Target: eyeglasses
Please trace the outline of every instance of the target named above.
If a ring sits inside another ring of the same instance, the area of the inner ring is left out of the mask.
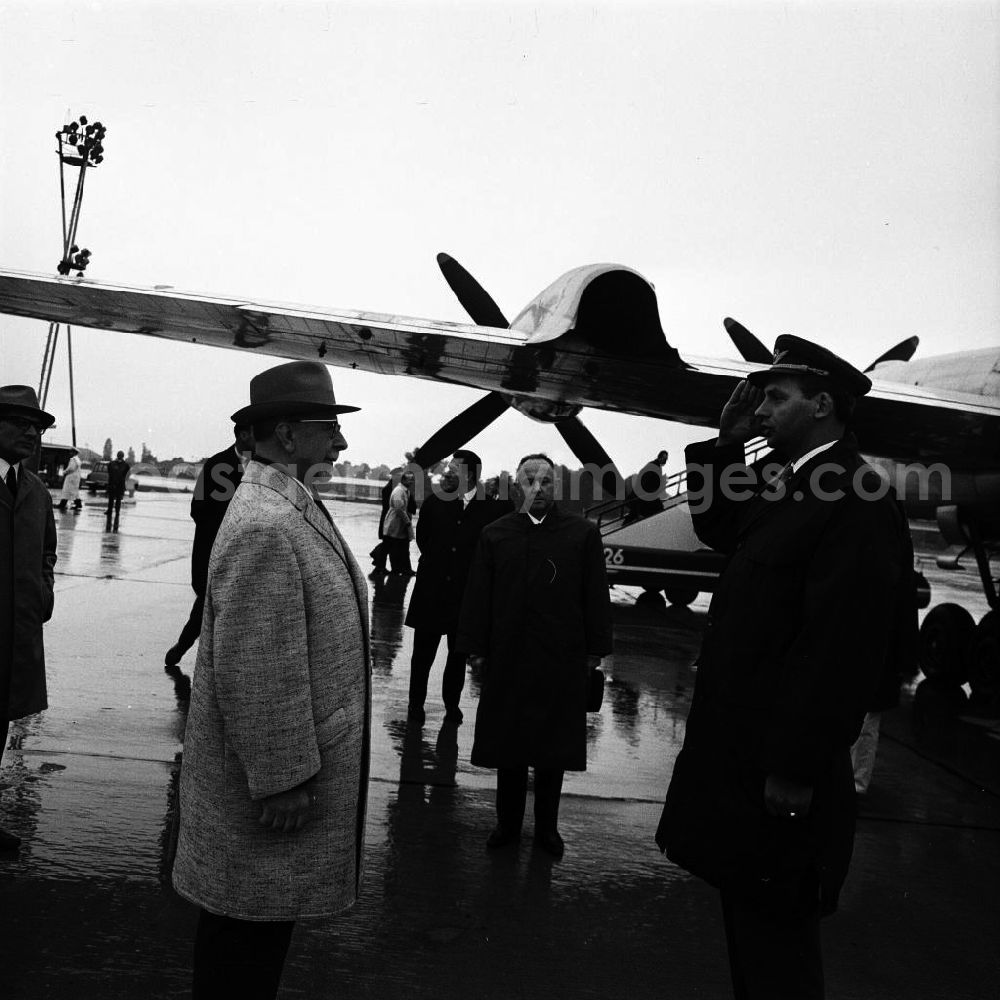
[[[341,423],[336,419],[331,420],[324,418],[308,418],[296,420],[291,422],[299,424],[321,424],[326,426],[327,431],[331,436],[341,431]]]
[[[43,425],[28,417],[6,416],[0,416],[0,421],[8,424],[22,432],[26,431],[33,428],[40,433],[46,428]]]

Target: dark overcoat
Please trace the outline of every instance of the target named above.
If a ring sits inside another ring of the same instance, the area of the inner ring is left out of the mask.
[[[444,497],[432,494],[422,503],[416,526],[415,538],[420,554],[416,581],[405,621],[407,626],[441,635],[451,634],[456,631],[466,584],[480,534],[483,528],[512,510],[511,505],[504,501],[475,498],[464,506],[460,497]]]
[[[0,718],[5,722],[44,710],[47,703],[42,625],[52,616],[54,602],[54,567],[56,560],[56,535],[50,495],[43,482],[21,464],[16,501],[12,498],[5,485],[0,481]]]
[[[243,466],[233,445],[205,460],[196,484],[191,505],[191,516],[195,523],[195,531],[192,549],[192,586],[197,594],[204,596],[212,547],[228,507],[243,476]]]
[[[907,522],[898,505],[848,437],[805,464],[777,495],[770,490],[742,502],[726,495],[721,477],[744,465],[742,446],[716,448],[714,440],[690,446],[686,451],[695,531],[706,544],[730,555],[710,606],[683,748],[675,764],[656,841],[672,861],[711,883],[780,906],[790,902],[807,873],[818,875],[823,909],[834,909],[852,852],[855,808],[850,751],[886,661],[917,626]],[[814,786],[809,815],[796,821],[767,815],[762,792],[769,772]]]
[[[582,517],[562,511],[555,504],[539,526],[523,513],[510,513],[482,529],[465,593],[456,643],[459,649],[487,658],[486,673],[477,713],[471,763],[490,768],[520,765],[575,770],[586,770],[586,705],[589,682],[587,655],[605,656],[612,651],[611,611],[602,545],[596,525]]]

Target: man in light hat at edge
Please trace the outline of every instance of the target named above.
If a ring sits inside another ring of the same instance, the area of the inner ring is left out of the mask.
[[[41,434],[56,421],[52,415],[40,409],[34,388],[22,385],[0,386],[0,758],[6,745],[10,721],[45,710],[47,699],[42,625],[52,616],[54,601],[54,567],[56,560],[56,536],[51,498],[43,481],[24,465],[36,451]],[[0,829],[0,850],[13,851],[20,846],[20,837]]]
[[[256,446],[217,535],[210,560],[204,616],[185,737],[180,786],[180,828],[172,882],[179,893],[201,907],[194,948],[193,996],[198,1000],[211,997],[274,998],[296,919],[337,914],[355,903],[361,881],[370,742],[370,676],[366,578],[316,493],[316,483],[327,481],[345,442],[337,416],[359,408],[337,404],[328,367],[300,360],[269,369],[250,381],[250,404],[232,416],[234,423],[253,425]]]
[[[676,761],[656,839],[670,860],[720,889],[734,994],[740,1000],[813,1000],[824,997],[819,918],[834,911],[854,846],[855,798],[850,752],[886,663],[913,654],[917,619],[908,523],[886,483],[859,456],[857,442],[847,429],[856,400],[872,388],[868,377],[825,348],[797,337],[783,336],[776,341],[773,366],[741,380],[722,412],[718,438],[686,448],[694,530],[705,544],[730,556],[710,605],[683,747]],[[761,433],[771,448],[769,477],[745,466],[744,445]]]

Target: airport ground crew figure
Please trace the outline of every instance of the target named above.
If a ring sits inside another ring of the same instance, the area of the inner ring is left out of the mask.
[[[210,555],[214,541],[229,505],[242,479],[244,467],[251,455],[254,444],[252,428],[244,423],[233,427],[235,442],[225,449],[205,460],[196,483],[191,505],[190,514],[195,523],[195,532],[192,546],[191,573],[192,588],[196,595],[188,619],[177,641],[165,654],[165,668],[168,673],[175,672],[180,661],[200,635]]]
[[[662,492],[664,481],[665,466],[670,455],[666,450],[660,450],[654,460],[647,463],[636,473],[626,485],[628,494],[624,524],[629,524],[660,512],[663,508]]]
[[[694,527],[704,543],[731,556],[711,602],[684,744],[675,766],[656,840],[672,861],[720,889],[735,997],[741,1000],[810,1000],[824,996],[819,917],[833,911],[850,859],[854,835],[855,801],[850,751],[886,662],[917,628],[906,518],[878,474],[864,463],[846,426],[856,398],[870,391],[870,379],[831,352],[800,338],[784,336],[777,340],[773,366],[740,382],[722,413],[718,440],[692,445],[686,451]],[[762,432],[773,450],[768,477],[744,466],[744,442]]]
[[[463,716],[459,705],[465,679],[466,655],[457,648],[455,638],[466,583],[480,533],[485,526],[512,510],[509,503],[486,499],[480,482],[481,460],[474,452],[461,450],[455,453],[442,476],[439,488],[426,497],[421,506],[415,536],[420,555],[416,579],[405,622],[414,631],[410,675],[408,716],[419,724],[423,722],[428,679],[442,636],[447,636],[448,654],[442,682],[442,695],[448,721],[461,723]]]
[[[612,650],[611,610],[602,545],[596,526],[585,518],[562,511],[554,501],[554,468],[547,455],[528,455],[517,468],[517,509],[483,528],[463,600],[457,646],[469,653],[473,668],[486,673],[477,713],[472,759],[473,765],[497,769],[497,824],[486,842],[489,848],[500,848],[519,841],[525,808],[529,766],[534,769],[534,845],[559,858],[565,849],[557,824],[564,770],[586,770],[586,710],[591,670]]]
[[[388,508],[382,524],[383,534],[382,543],[387,553],[392,574],[413,575],[409,552],[410,541],[414,538],[413,514],[416,509],[414,493],[414,477],[412,472],[404,472],[399,482],[391,491]]]
[[[54,567],[56,560],[56,534],[50,494],[41,479],[25,467],[24,461],[35,453],[41,433],[54,423],[54,417],[40,409],[35,391],[26,385],[0,386],[0,758],[6,745],[10,721],[47,709],[47,697],[42,626],[52,615],[54,603]],[[0,829],[0,850],[17,850],[21,839]]]
[[[72,501],[73,510],[78,511],[82,509],[82,502],[79,496],[82,476],[81,471],[81,464],[78,454],[74,453],[68,460],[64,472],[61,497],[58,506],[59,511],[64,511],[68,509],[68,504]]]
[[[124,451],[118,451],[115,459],[109,462],[108,469],[106,524],[106,530],[119,531],[119,524],[121,505],[126,488],[127,480],[130,469],[129,463],[124,460]]]

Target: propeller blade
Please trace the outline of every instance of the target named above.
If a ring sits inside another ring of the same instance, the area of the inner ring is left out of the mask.
[[[891,361],[909,361],[915,352],[919,344],[919,336],[913,336],[900,342],[879,357],[864,370],[866,373],[872,371],[875,367],[884,362]]]
[[[606,469],[601,478],[601,485],[606,497],[616,496],[617,485],[621,477],[613,461],[594,436],[578,417],[574,416],[556,422],[555,427],[574,454],[583,465],[590,465]]]
[[[445,424],[416,450],[413,461],[422,468],[426,469],[460,448],[488,426],[508,409],[508,400],[499,392],[490,392]]]
[[[443,252],[437,254],[437,261],[445,279],[463,307],[476,325],[507,329],[510,323],[492,298],[473,276],[451,256]]]
[[[726,317],[723,322],[725,329],[742,357],[747,362],[763,364],[771,364],[773,357],[772,352],[752,333],[745,327],[734,319]]]

